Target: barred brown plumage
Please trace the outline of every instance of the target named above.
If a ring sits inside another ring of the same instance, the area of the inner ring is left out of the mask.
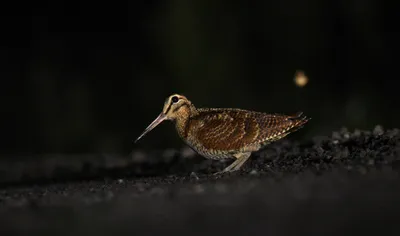
[[[163,110],[160,114],[143,132],[137,139],[136,142],[160,123],[165,120],[170,120],[175,122],[176,129],[180,138],[196,152],[206,158],[214,159],[231,158],[237,158],[234,162],[219,173],[239,170],[253,152],[257,151],[270,143],[280,139],[297,130],[303,127],[310,119],[301,112],[295,115],[271,114],[235,108],[196,108],[185,96],[177,94],[173,94],[166,99]]]

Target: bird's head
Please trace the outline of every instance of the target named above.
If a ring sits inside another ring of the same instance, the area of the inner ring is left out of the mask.
[[[175,121],[180,118],[189,117],[194,108],[193,104],[184,96],[179,94],[173,94],[166,99],[162,111],[159,115],[142,133],[136,140],[135,143],[158,125],[165,120]]]

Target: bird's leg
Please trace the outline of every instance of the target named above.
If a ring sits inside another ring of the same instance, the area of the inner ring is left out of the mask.
[[[248,152],[244,153],[237,153],[233,155],[236,159],[234,162],[227,167],[221,171],[214,173],[215,175],[217,174],[221,174],[226,172],[235,171],[239,170],[243,164],[247,161],[251,154],[251,152]]]
[[[234,166],[232,170],[234,171],[239,170],[242,166],[249,158],[251,154],[251,152],[246,152],[248,153],[244,153],[236,154],[238,163]]]

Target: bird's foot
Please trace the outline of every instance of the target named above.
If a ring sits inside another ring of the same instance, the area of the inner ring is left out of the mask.
[[[248,159],[250,155],[250,153],[239,153],[234,155],[237,159],[231,164],[227,167],[221,171],[214,173],[214,175],[219,175],[230,172],[238,171],[242,166]]]

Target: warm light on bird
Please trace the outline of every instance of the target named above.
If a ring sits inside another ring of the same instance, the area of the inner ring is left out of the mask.
[[[191,101],[184,96],[177,94],[173,94],[166,99],[162,111],[159,115],[142,133],[136,140],[135,143],[162,122],[166,120],[169,120],[175,123],[175,127],[178,134],[186,144],[203,157],[213,159],[232,158],[236,160],[223,170],[217,173],[229,172],[239,170],[253,152],[258,151],[266,145],[272,142],[280,139],[302,127],[310,120],[300,112],[294,115],[271,114],[234,108],[196,108]]]

